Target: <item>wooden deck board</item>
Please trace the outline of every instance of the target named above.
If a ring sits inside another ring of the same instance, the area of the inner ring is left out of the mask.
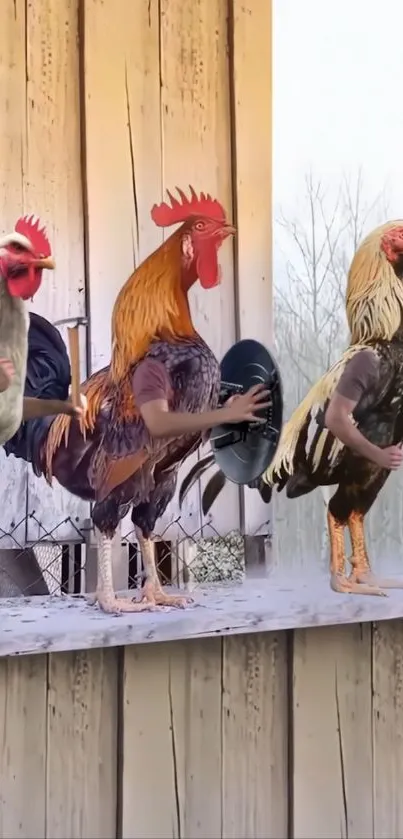
[[[336,594],[331,591],[325,577],[299,583],[295,580],[282,583],[266,580],[252,580],[236,585],[202,587],[194,592],[195,603],[186,609],[112,616],[105,615],[81,598],[65,597],[6,599],[0,603],[0,623],[2,630],[0,641],[0,656],[72,650],[188,639],[220,635],[231,635],[318,626],[340,625],[361,622],[389,620],[403,617],[403,591],[391,591],[386,598]]]

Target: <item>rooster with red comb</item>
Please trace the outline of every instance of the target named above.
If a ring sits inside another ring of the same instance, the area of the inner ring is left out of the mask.
[[[27,422],[6,448],[7,452],[31,461],[36,474],[44,474],[50,483],[53,476],[68,490],[85,500],[95,502],[92,513],[98,543],[98,579],[96,599],[104,612],[143,611],[168,605],[182,607],[188,602],[186,598],[163,592],[157,573],[152,536],[156,521],[164,512],[175,492],[178,470],[183,461],[197,449],[212,427],[256,419],[256,412],[268,404],[266,391],[259,386],[218,408],[220,369],[217,359],[193,326],[188,299],[188,291],[198,279],[205,290],[211,289],[219,283],[218,251],[226,238],[235,232],[219,202],[190,188],[190,198],[178,188],[178,199],[168,192],[169,202],[152,207],[151,216],[156,225],[163,227],[180,225],[170,237],[135,270],[118,295],[112,315],[112,358],[109,366],[93,374],[81,388],[87,399],[87,411],[80,421],[67,417]],[[112,576],[112,541],[119,522],[130,507],[143,561],[146,580],[139,600],[115,597]],[[32,383],[44,356],[39,332],[31,321],[33,349],[28,358],[28,377]],[[67,352],[60,344],[60,335],[55,329],[52,363],[66,366]],[[53,392],[49,374],[46,380],[54,396],[63,377],[56,366],[53,375]]]
[[[6,443],[15,433],[23,420],[63,412],[71,413],[75,410],[69,402],[55,400],[46,401],[33,397],[24,398],[24,387],[26,374],[28,347],[28,328],[29,320],[24,301],[32,298],[41,285],[43,269],[54,269],[49,241],[44,228],[40,226],[40,221],[32,216],[20,218],[17,222],[14,231],[0,238],[0,444]]]

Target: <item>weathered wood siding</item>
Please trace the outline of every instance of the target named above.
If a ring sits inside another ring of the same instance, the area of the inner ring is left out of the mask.
[[[367,624],[260,634],[1,659],[0,664],[0,778],[1,782],[0,837],[47,837],[148,839],[233,837],[237,839],[359,839],[403,836],[401,793],[403,778],[402,697],[401,684],[403,633],[401,622],[391,621],[372,626]]]
[[[234,249],[228,241],[222,250],[223,284],[207,293],[198,287],[193,290],[191,303],[196,325],[220,359],[238,335],[271,340],[271,4],[268,0],[74,0],[3,0],[0,11],[0,45],[3,65],[0,75],[0,112],[3,128],[0,144],[1,228],[10,229],[21,211],[37,212],[47,224],[57,264],[54,276],[47,275],[33,308],[51,319],[86,313],[91,316],[88,368],[96,369],[110,362],[110,316],[116,294],[135,266],[162,242],[163,232],[150,221],[150,206],[162,199],[165,189],[191,184],[218,197],[239,224],[239,238]],[[77,529],[88,515],[88,507],[57,488],[52,492],[23,465],[9,459],[2,469],[0,484],[0,527],[7,533],[22,519],[14,535],[19,543],[53,534],[58,540],[77,539]],[[231,484],[214,507],[212,525],[221,535],[240,526],[242,509],[238,488]],[[181,523],[190,535],[201,527],[200,490],[197,486],[187,500]],[[243,515],[252,534],[268,514],[247,499]],[[177,527],[168,527],[178,516],[177,503],[172,503],[159,526],[167,538],[175,538]],[[0,548],[15,547],[13,539],[3,537]],[[25,523],[25,510],[36,515]],[[123,533],[130,529],[130,520],[123,527]]]

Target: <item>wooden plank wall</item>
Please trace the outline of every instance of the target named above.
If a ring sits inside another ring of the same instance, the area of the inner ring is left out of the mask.
[[[164,189],[193,184],[196,189],[211,191],[239,221],[240,236],[235,250],[228,241],[221,250],[223,284],[206,294],[199,286],[193,290],[191,303],[196,325],[220,359],[239,335],[254,335],[268,342],[271,330],[271,2],[263,0],[120,0],[110,3],[99,0],[3,0],[0,12],[0,43],[2,59],[0,78],[0,114],[6,127],[0,141],[1,226],[10,229],[21,210],[37,212],[47,222],[58,270],[45,280],[33,308],[51,319],[88,312],[91,318],[88,365],[96,369],[110,362],[110,316],[116,294],[135,266],[162,242],[163,232],[151,223],[150,207],[163,198]],[[38,539],[69,517],[73,518],[53,533],[58,540],[77,539],[77,528],[88,515],[88,508],[57,488],[52,492],[23,465],[7,460],[0,486],[0,526],[6,531],[27,512],[34,510],[43,527],[32,520],[15,534],[19,542]],[[268,512],[247,499],[244,514],[238,487],[228,486],[212,512],[212,530],[224,535],[245,520],[248,532],[254,533]],[[192,535],[201,527],[200,488],[196,486],[183,511],[182,526]],[[170,506],[159,526],[167,538],[176,538],[179,528],[170,525],[179,515],[177,502]],[[11,539],[2,539],[1,548],[16,546]],[[121,532],[132,529],[129,518]]]
[[[234,148],[234,213],[238,234],[235,244],[237,281],[237,313],[239,338],[255,338],[267,346],[273,342],[272,303],[272,80],[271,63],[272,4],[263,0],[234,0],[232,11],[233,46],[232,63],[234,110],[233,144]],[[267,532],[268,509],[256,492],[245,487],[243,491],[242,520],[244,532],[250,535]]]
[[[56,261],[56,271],[47,273],[40,291],[31,307],[52,321],[67,317],[85,314],[84,236],[81,173],[78,31],[78,8],[76,0],[60,0],[53,4],[51,0],[25,3],[27,43],[26,56],[26,160],[23,175],[26,186],[24,198],[24,210],[35,210],[46,223]],[[35,520],[28,520],[27,537],[30,542],[44,537],[53,530],[53,538],[62,541],[70,538],[77,539],[78,533],[65,517],[70,517],[78,526],[89,514],[89,505],[64,491],[57,484],[51,489],[43,479],[38,479],[28,469],[27,511],[36,513]],[[63,337],[68,338],[65,327]],[[83,364],[82,375],[86,372]]]
[[[5,0],[0,9],[0,42],[2,66],[0,76],[0,105],[3,129],[0,144],[1,229],[8,233],[22,212],[35,212],[47,226],[57,269],[54,273],[46,272],[42,287],[31,307],[51,320],[85,313],[84,245],[81,168],[78,33],[78,0],[62,0],[55,4],[48,0],[29,2],[25,0]],[[13,523],[24,519],[25,513],[34,511],[43,526],[39,528],[35,520],[24,521],[11,538],[1,538],[0,547],[5,548],[42,537],[69,516],[78,523],[88,516],[88,506],[56,486],[53,491],[32,475],[25,465],[5,456],[1,451],[2,463],[0,490],[0,526],[7,533],[13,529]],[[59,528],[53,533],[56,538],[77,538],[77,532],[68,524]]]
[[[31,837],[86,839],[162,839],[170,837],[224,839],[361,839],[403,836],[402,790],[403,776],[402,622],[392,621],[376,625],[357,625],[147,645],[138,647],[2,659],[0,663],[0,785],[1,789],[0,838]]]

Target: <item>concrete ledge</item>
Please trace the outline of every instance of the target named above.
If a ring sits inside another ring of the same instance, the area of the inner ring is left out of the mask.
[[[330,589],[327,579],[299,582],[281,583],[263,579],[243,582],[237,585],[201,587],[194,592],[195,604],[184,610],[171,609],[152,613],[127,614],[119,617],[105,615],[80,597],[61,597],[13,598],[0,601],[0,656],[32,654],[50,651],[63,651],[188,639],[220,635],[227,635],[386,620],[403,617],[403,590],[392,590],[387,597],[334,594]]]

